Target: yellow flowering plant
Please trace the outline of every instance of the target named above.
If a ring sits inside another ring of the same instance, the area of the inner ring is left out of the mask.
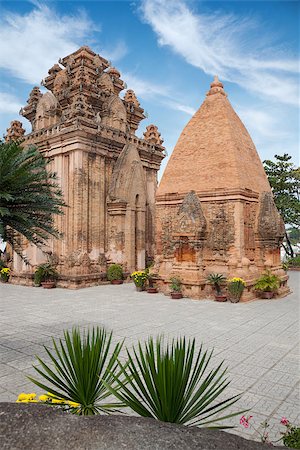
[[[227,280],[227,286],[229,294],[229,300],[233,303],[238,303],[240,299],[244,290],[246,283],[242,278],[237,277],[233,277],[233,278]]]
[[[143,288],[145,285],[148,278],[148,271],[144,270],[145,271],[136,271],[131,274],[131,277],[136,287]]]
[[[77,413],[80,406],[80,404],[76,402],[53,396],[50,392],[47,392],[47,394],[43,394],[38,397],[38,399],[36,399],[36,394],[34,393],[27,393],[29,394],[23,393],[19,394],[18,399],[17,397],[16,403],[40,403],[54,405],[58,405],[62,407],[67,410],[71,409],[73,413]]]
[[[7,282],[10,276],[11,269],[7,267],[3,267],[0,271],[0,276],[2,281]]]

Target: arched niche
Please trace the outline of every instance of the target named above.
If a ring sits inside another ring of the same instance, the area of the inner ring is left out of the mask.
[[[118,256],[122,254],[123,261],[119,261],[125,264],[127,270],[132,271],[136,269],[143,269],[145,266],[145,227],[146,205],[146,185],[143,166],[137,148],[132,144],[127,144],[117,159],[112,175],[107,201],[111,233],[109,237],[110,259],[115,261]]]
[[[112,95],[108,101],[105,110],[106,108],[105,114],[102,121],[103,125],[120,130],[126,132],[127,115],[125,106],[120,98],[116,95]]]
[[[59,104],[55,96],[50,92],[46,92],[40,99],[37,105],[35,119],[35,125],[34,129],[39,130],[53,125],[59,121],[60,115],[60,109]]]
[[[106,95],[110,95],[114,93],[114,86],[109,74],[104,72],[99,78],[97,82],[97,86],[98,85],[100,91],[104,92]]]

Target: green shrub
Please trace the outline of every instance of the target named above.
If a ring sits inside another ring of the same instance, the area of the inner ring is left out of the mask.
[[[117,376],[121,383],[117,359],[121,350],[123,343],[117,343],[115,347],[111,350],[112,333],[107,334],[105,330],[98,327],[81,336],[79,329],[74,328],[71,333],[64,331],[65,344],[60,338],[58,345],[53,338],[54,352],[44,347],[54,367],[49,366],[38,357],[38,361],[42,368],[33,366],[36,371],[45,379],[46,384],[31,377],[28,377],[32,382],[49,393],[54,399],[77,403],[80,405],[72,410],[74,413],[82,415],[94,415],[103,412],[108,412],[123,405],[119,403],[106,403],[106,400],[110,393],[107,386],[113,387],[117,392],[118,388],[114,381],[114,377]]]
[[[170,280],[171,282],[170,286],[172,291],[175,292],[181,292],[181,287],[182,283],[180,278],[176,277],[172,277]]]
[[[125,366],[119,362],[120,369],[128,384],[126,386],[116,375],[114,379],[118,385],[118,390],[107,384],[107,388],[123,403],[141,416],[154,418],[166,422],[191,425],[208,425],[234,416],[242,412],[232,413],[219,418],[219,414],[239,400],[240,394],[226,399],[221,395],[230,383],[226,376],[227,368],[223,369],[223,362],[214,369],[208,368],[213,352],[204,352],[201,345],[199,352],[195,354],[195,339],[186,341],[186,338],[179,338],[164,346],[161,338],[157,338],[155,343],[152,337],[143,346],[139,342],[138,349],[133,348],[133,356],[127,348],[128,361]],[[216,425],[217,428],[231,428],[224,426]]]
[[[286,433],[283,437],[283,442],[286,447],[296,449],[300,449],[300,428],[298,427],[294,427],[292,426]]]
[[[109,281],[118,280],[122,280],[123,278],[123,270],[121,265],[117,264],[113,264],[109,266],[107,272],[107,278]]]
[[[254,289],[258,291],[265,292],[274,292],[278,290],[280,284],[280,280],[278,276],[269,271],[267,271],[259,277],[259,278],[254,286]]]
[[[43,263],[45,264],[41,264],[36,268],[34,276],[34,283],[39,286],[41,282],[50,280],[53,281],[57,279],[59,275],[55,268],[49,263]]]
[[[300,255],[298,255],[293,258],[288,259],[287,263],[289,267],[300,267]]]

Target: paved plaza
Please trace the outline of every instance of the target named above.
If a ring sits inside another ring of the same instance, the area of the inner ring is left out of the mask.
[[[290,272],[290,283],[293,293],[282,299],[266,300],[237,304],[212,302],[208,300],[194,301],[187,299],[173,300],[161,294],[137,293],[132,283],[116,286],[108,285],[83,289],[74,291],[61,289],[46,290],[0,283],[0,401],[14,401],[20,392],[39,392],[25,377],[34,373],[32,366],[35,360],[34,355],[45,356],[44,345],[51,347],[51,336],[61,337],[64,330],[76,325],[84,328],[90,325],[99,325],[114,330],[114,341],[126,338],[125,342],[128,347],[150,335],[164,334],[169,337],[180,335],[196,337],[198,343],[203,342],[207,348],[214,348],[214,364],[225,359],[232,382],[227,390],[227,396],[245,392],[236,409],[250,408],[254,423],[258,426],[264,419],[269,419],[271,435],[280,430],[279,421],[282,416],[299,423],[299,290],[300,272]],[[257,438],[257,434],[252,428],[248,430],[241,429],[238,418],[234,418],[233,423],[237,425],[236,433]]]

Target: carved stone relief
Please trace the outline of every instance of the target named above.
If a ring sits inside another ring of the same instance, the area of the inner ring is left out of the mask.
[[[260,201],[260,207],[258,221],[258,234],[262,240],[264,240],[267,245],[270,246],[278,247],[278,243],[280,243],[284,237],[285,229],[283,221],[279,214],[274,202],[273,197],[271,192],[265,192],[261,194]]]
[[[195,192],[191,190],[185,197],[179,209],[178,214],[174,226],[174,232],[182,235],[186,234],[191,235],[196,239],[204,238],[205,233],[206,229],[206,222],[199,198]]]
[[[244,206],[244,242],[245,256],[251,260],[255,259],[255,231],[256,213],[257,205],[254,203],[245,203]]]
[[[234,224],[234,205],[223,202],[221,203],[215,203],[211,205],[208,210],[209,222],[209,228],[210,230],[208,240],[208,246],[212,249],[214,257],[225,257],[230,245],[234,242],[234,235],[235,231]]]

